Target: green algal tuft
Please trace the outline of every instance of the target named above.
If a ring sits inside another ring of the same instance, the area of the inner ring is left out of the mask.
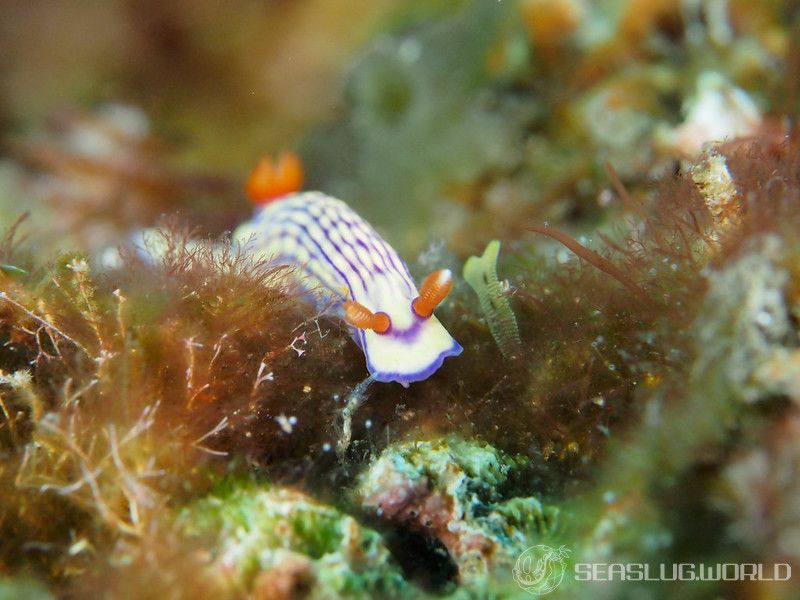
[[[518,355],[521,348],[521,340],[516,319],[507,297],[505,287],[499,280],[497,274],[497,264],[500,248],[500,241],[494,239],[487,246],[482,256],[472,256],[465,263],[463,270],[463,277],[476,293],[478,297],[481,310],[485,317],[493,337],[505,358],[510,359]]]
[[[235,587],[257,596],[268,597],[275,587],[303,592],[305,598],[403,598],[412,596],[413,589],[403,578],[377,532],[363,527],[353,518],[298,491],[257,485],[251,482],[231,482],[223,489],[184,508],[178,515],[178,525],[186,537],[202,539],[214,538],[211,568],[217,570],[223,580],[228,578]]]

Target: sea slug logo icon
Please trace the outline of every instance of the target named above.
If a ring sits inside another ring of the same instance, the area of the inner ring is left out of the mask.
[[[559,586],[563,580],[566,569],[564,561],[570,551],[563,546],[557,549],[545,545],[537,545],[528,548],[519,556],[513,569],[513,578],[523,590],[535,595],[543,595],[551,592]]]

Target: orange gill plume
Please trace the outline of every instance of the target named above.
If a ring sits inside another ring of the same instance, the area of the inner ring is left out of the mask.
[[[303,182],[303,169],[300,159],[295,153],[288,151],[282,153],[275,162],[270,156],[263,157],[250,174],[246,183],[246,192],[251,202],[258,205],[265,204],[273,200],[301,190]]]
[[[391,319],[387,314],[382,312],[374,313],[360,303],[351,300],[344,303],[345,319],[348,324],[360,329],[369,329],[381,334],[386,333],[389,329],[391,325]]]
[[[423,282],[420,288],[419,295],[412,303],[412,308],[417,315],[424,318],[430,317],[437,306],[441,303],[451,290],[453,284],[452,279],[452,272],[448,269],[443,269],[430,273]]]

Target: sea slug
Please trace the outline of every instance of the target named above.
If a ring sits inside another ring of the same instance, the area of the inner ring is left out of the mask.
[[[373,228],[342,201],[319,192],[292,192],[302,179],[297,158],[285,154],[276,164],[263,160],[250,177],[247,188],[250,199],[260,205],[253,218],[235,231],[233,238],[252,250],[277,262],[295,265],[302,286],[312,294],[319,306],[330,307],[349,324],[352,337],[364,352],[369,373],[377,382],[395,381],[403,385],[426,379],[440,368],[445,358],[459,355],[463,350],[432,313],[452,288],[452,273],[445,269],[431,273],[417,289],[404,262]]]

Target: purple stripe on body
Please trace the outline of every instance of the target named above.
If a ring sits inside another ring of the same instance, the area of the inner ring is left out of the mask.
[[[319,255],[314,249],[307,246],[302,239],[284,230],[277,236],[281,244],[290,239],[302,248],[309,256],[308,261],[301,261],[297,255],[281,252],[279,254],[280,258],[288,262],[303,265],[305,271],[309,273],[319,280],[321,285],[330,288],[336,288],[336,281],[331,281],[328,273],[318,269],[309,268],[308,263],[321,263]]]
[[[311,234],[306,226],[293,220],[281,220],[273,223],[275,227],[286,226],[294,226],[303,232],[305,237],[313,243],[317,250],[314,254],[322,261],[326,262],[340,277],[343,283],[346,283],[350,291],[351,296],[355,298],[350,280],[346,276],[335,264],[322,247],[318,240]],[[367,287],[366,282],[360,271],[342,252],[338,245],[325,234],[325,239],[331,243],[335,250],[348,265],[352,271],[357,276],[363,290],[367,293]],[[301,240],[300,236],[297,236],[297,241]],[[324,233],[325,229],[319,228]]]
[[[334,214],[333,212],[326,210],[325,214],[331,221],[333,226],[341,237],[341,243],[353,251],[354,256],[360,261],[360,259],[357,248],[348,240],[355,239],[357,243],[361,242],[353,228],[349,226],[349,222],[340,214]],[[329,229],[323,226],[317,221],[320,228],[324,231],[327,238],[333,245],[338,246],[338,243],[333,240],[330,234]],[[382,273],[377,264],[368,265],[364,265],[366,273],[371,273],[372,269]],[[374,264],[369,248],[365,246],[362,241],[361,245],[367,250],[370,257],[370,262]]]
[[[379,235],[370,225],[351,212],[352,216],[348,215],[342,215],[342,220],[352,227],[360,231],[370,242],[375,250],[383,259],[387,269],[397,271],[401,276],[406,275],[409,281],[404,282],[408,285],[411,279],[405,266],[396,253]],[[409,292],[414,293],[413,289]]]
[[[375,251],[382,260],[387,271],[397,271],[403,280],[410,294],[415,294],[416,290],[413,285],[413,282],[406,266],[396,253],[380,236],[371,225],[359,217],[351,210],[345,206],[339,206],[339,214],[335,216],[328,212],[328,216],[336,220],[342,221],[359,233],[361,233],[372,246]],[[354,236],[359,240],[359,235]],[[332,206],[331,210],[336,210]]]
[[[345,261],[352,272],[357,276],[363,290],[366,294],[368,291],[365,276],[369,277],[369,270],[365,268],[365,273],[363,274],[356,264],[355,264],[343,253],[339,244],[332,239],[326,229],[316,222],[325,239],[332,245],[339,256]],[[314,237],[305,225],[289,218],[284,218],[274,221],[273,226],[290,225],[294,225],[303,231],[306,237],[314,243],[327,262],[344,278],[344,275],[325,252],[318,240]],[[313,218],[313,215],[304,210],[294,209],[287,211],[295,214],[300,213]],[[348,244],[348,246],[355,252],[355,248]]]
[[[346,240],[348,233],[371,255],[370,249],[358,233],[366,237],[388,270],[396,272],[411,296],[416,293],[406,266],[372,228],[351,211],[345,205],[336,203],[326,199],[312,197],[315,207],[323,206],[324,214],[334,222],[344,223],[349,226],[342,237],[342,242],[358,256],[358,250]],[[366,281],[359,268],[342,252],[340,244],[333,240],[325,227],[318,222],[318,217],[310,212],[309,207],[288,205],[280,208],[281,218],[273,221],[269,225],[276,226],[291,224],[303,230],[309,238],[314,239],[308,230],[303,224],[291,219],[292,215],[300,214],[310,218],[317,223],[327,240],[347,263],[351,270],[357,274],[363,289],[367,292]],[[328,263],[335,268],[330,258],[326,256]],[[365,273],[368,277],[370,272],[365,264]],[[382,273],[380,269],[375,269],[377,273]],[[320,251],[325,252],[317,245]]]
[[[318,252],[315,254],[320,262],[324,261],[339,275],[341,283],[344,283],[347,287],[351,296],[354,297],[352,285],[346,275],[335,265],[316,240],[310,235],[305,227],[295,222],[289,222],[303,231],[306,235],[305,237],[311,241],[315,245]],[[298,237],[297,241],[302,244],[302,240]]]
[[[350,234],[354,234],[353,228],[364,235],[378,255],[383,259],[384,265],[388,271],[394,270],[401,276],[410,294],[415,294],[416,290],[407,267],[394,250],[387,244],[383,240],[373,228],[345,205],[323,198],[312,197],[308,202],[312,202],[317,206],[322,206],[324,214],[330,218],[334,223],[343,223],[351,227]],[[288,205],[281,208],[283,213],[294,214],[301,214],[309,217],[319,225],[321,230],[325,232],[328,239],[333,245],[338,246],[330,238],[325,227],[319,224],[317,216],[312,214],[306,206],[300,206]],[[341,232],[345,241],[347,232]],[[355,270],[354,265],[348,261],[351,267]],[[355,249],[348,243],[351,248]]]
[[[362,248],[366,252],[371,255],[372,253],[369,247],[365,244],[363,240],[359,238],[356,239],[356,244]],[[375,263],[373,267],[376,272],[380,274],[384,274],[385,272],[384,268]],[[384,262],[384,266],[385,268],[385,263],[380,255],[377,256]]]

